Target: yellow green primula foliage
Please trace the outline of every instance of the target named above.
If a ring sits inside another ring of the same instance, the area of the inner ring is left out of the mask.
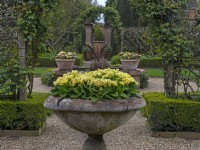
[[[100,70],[100,69],[95,71],[87,72],[82,73],[77,71],[73,71],[60,77],[54,82],[54,86],[52,92],[54,96],[57,96],[62,98],[83,99],[90,100],[94,102],[99,101],[97,100],[102,100],[111,99],[109,100],[118,99],[125,99],[136,95],[137,91],[136,87],[137,83],[134,78],[129,75],[129,74],[121,72],[122,71],[112,69],[108,69]]]

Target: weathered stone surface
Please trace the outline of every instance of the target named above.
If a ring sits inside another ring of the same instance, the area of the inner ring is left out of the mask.
[[[89,146],[91,150],[95,149],[100,145],[100,150],[104,150],[105,149],[104,145],[103,134],[108,132],[118,127],[128,121],[136,112],[140,108],[144,107],[146,104],[143,98],[139,97],[133,97],[126,100],[122,99],[110,101],[111,100],[101,101],[97,101],[96,103],[92,103],[91,101],[79,99],[65,99],[61,100],[57,97],[49,96],[43,105],[47,108],[54,110],[55,114],[66,124],[72,128],[81,132],[88,134],[89,136],[84,145],[82,149],[86,150]],[[102,137],[102,139],[98,140],[98,137]],[[97,144],[90,144],[95,143]]]

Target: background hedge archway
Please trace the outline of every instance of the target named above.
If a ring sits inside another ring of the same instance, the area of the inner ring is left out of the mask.
[[[120,39],[122,27],[122,23],[121,23],[119,14],[117,10],[111,7],[105,7],[99,6],[97,7],[92,7],[88,9],[82,13],[80,15],[77,19],[73,24],[73,26],[72,24],[73,30],[76,34],[74,43],[76,47],[79,51],[82,49],[82,36],[84,29],[84,22],[88,19],[92,21],[90,22],[95,22],[96,19],[102,14],[104,14],[104,20],[105,24],[108,24],[113,26],[113,39],[112,46],[115,51],[117,51],[120,49],[121,41],[121,37]]]

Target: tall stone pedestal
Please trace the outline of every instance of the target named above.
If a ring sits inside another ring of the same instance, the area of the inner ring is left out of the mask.
[[[133,69],[129,70],[120,70],[127,73],[131,75],[138,83],[140,86],[140,82],[141,76],[144,72],[144,69]]]

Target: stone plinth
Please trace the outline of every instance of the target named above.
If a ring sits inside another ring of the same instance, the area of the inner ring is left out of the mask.
[[[105,28],[105,40],[108,45],[111,45],[112,39],[112,26],[110,25],[106,25]]]
[[[87,22],[86,24],[85,22],[85,33],[86,37],[85,42],[89,44],[93,43],[92,42],[92,36],[93,32],[92,34],[93,24],[91,22]]]
[[[126,72],[132,76],[139,84],[140,86],[140,82],[141,76],[144,72],[144,69],[131,69],[129,70],[123,70],[121,71]]]

